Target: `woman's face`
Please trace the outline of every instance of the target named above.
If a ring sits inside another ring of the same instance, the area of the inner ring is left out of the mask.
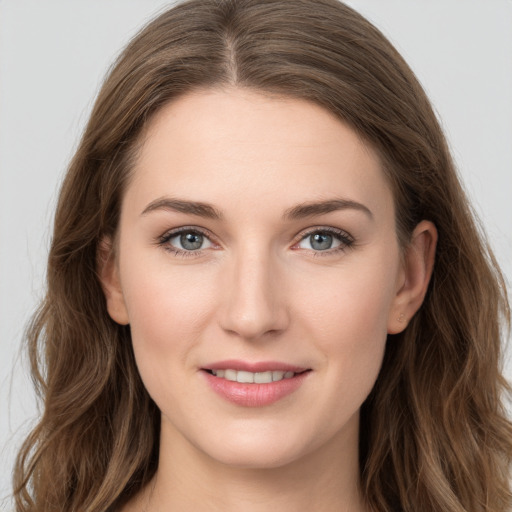
[[[301,100],[270,97],[254,92],[236,89],[195,92],[166,105],[151,123],[123,201],[116,258],[103,274],[109,312],[118,323],[129,323],[137,364],[145,386],[162,412],[162,440],[219,461],[241,467],[277,467],[326,448],[342,450],[357,445],[359,408],[373,387],[381,365],[387,333],[400,331],[399,319],[407,280],[396,235],[393,199],[376,154],[359,139],[355,132],[318,106]]]

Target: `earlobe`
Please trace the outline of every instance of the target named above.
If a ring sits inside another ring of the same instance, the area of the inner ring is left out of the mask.
[[[119,277],[119,272],[112,240],[110,237],[105,237],[100,241],[97,256],[97,266],[99,279],[106,299],[107,310],[111,318],[117,323],[123,325],[130,324]]]
[[[431,221],[422,221],[416,227],[412,234],[410,244],[404,249],[403,266],[400,274],[401,280],[395,295],[388,319],[388,334],[396,334],[403,331],[411,319],[421,306],[427,291],[434,265],[437,236],[437,229]]]

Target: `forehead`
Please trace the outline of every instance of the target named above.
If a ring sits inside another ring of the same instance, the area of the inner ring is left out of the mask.
[[[392,208],[392,197],[379,160],[375,152],[363,142],[354,130],[323,108],[305,100],[277,97],[242,89],[198,91],[178,98],[161,109],[147,127],[135,167],[133,179],[128,189],[126,200],[139,208],[156,197],[168,194],[221,205],[241,204],[258,208],[264,199],[266,208],[286,209],[299,202],[330,199],[334,195],[362,202],[370,202],[377,211]]]

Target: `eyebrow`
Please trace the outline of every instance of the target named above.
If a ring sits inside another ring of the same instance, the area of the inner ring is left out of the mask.
[[[370,209],[361,203],[352,200],[342,199],[333,199],[325,201],[302,203],[286,210],[283,216],[283,220],[295,220],[330,213],[335,211],[351,209],[357,210],[363,212],[371,219],[373,219],[373,215]],[[200,217],[218,220],[223,220],[223,215],[219,210],[207,203],[164,197],[155,200],[148,204],[141,214],[143,216],[157,210],[166,210],[195,215]]]
[[[155,200],[148,204],[141,214],[141,216],[146,215],[155,210],[166,210],[189,214],[212,219],[221,220],[223,216],[221,212],[212,206],[206,203],[169,198],[164,197]]]
[[[365,214],[371,219],[373,219],[373,214],[369,208],[363,204],[352,200],[342,199],[332,199],[330,200],[315,202],[308,202],[300,204],[289,209],[284,213],[283,218],[286,220],[294,220],[330,213],[335,211],[351,209],[363,212]]]

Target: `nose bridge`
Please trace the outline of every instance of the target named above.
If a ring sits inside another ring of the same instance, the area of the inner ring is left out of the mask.
[[[275,333],[281,331],[286,327],[287,321],[286,307],[280,285],[282,281],[279,262],[268,247],[263,247],[259,244],[247,244],[232,254],[225,277],[227,293],[222,316],[222,328],[247,339],[254,339],[271,332]]]

